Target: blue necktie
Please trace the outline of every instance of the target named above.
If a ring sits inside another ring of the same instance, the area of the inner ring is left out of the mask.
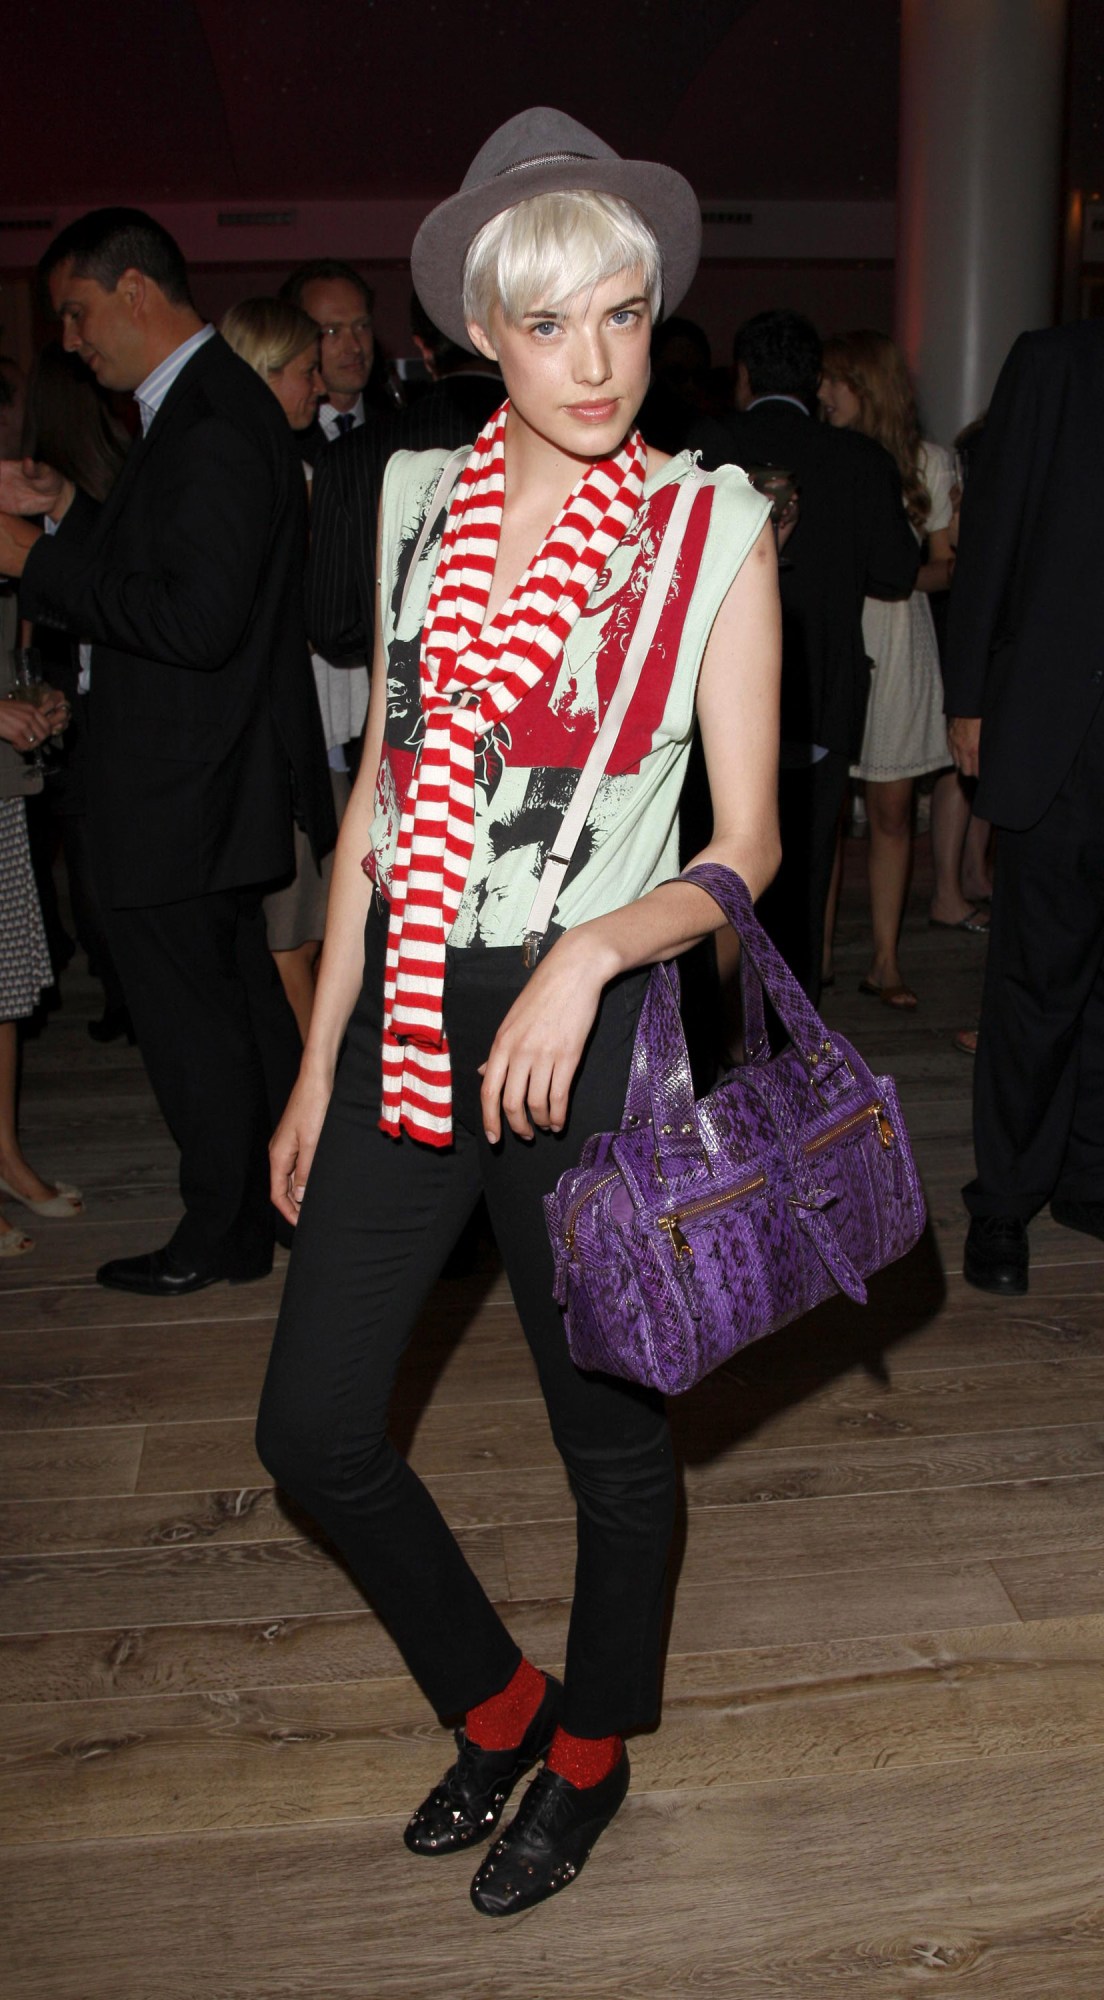
[[[355,417],[351,411],[342,413],[336,413],[335,419],[338,435],[343,436],[348,434],[354,427]]]

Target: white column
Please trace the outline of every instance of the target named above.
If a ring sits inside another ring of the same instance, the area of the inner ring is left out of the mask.
[[[901,121],[896,274],[896,334],[915,378],[926,433],[944,444],[987,406],[1003,359],[1020,331],[1053,323],[1062,215],[1059,182],[1065,72],[1066,0],[902,0]]]

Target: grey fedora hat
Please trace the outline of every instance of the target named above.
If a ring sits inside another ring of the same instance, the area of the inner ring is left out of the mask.
[[[482,226],[501,212],[536,194],[573,190],[590,190],[620,197],[631,204],[650,226],[659,244],[662,262],[664,310],[672,311],[692,282],[700,256],[702,214],[692,187],[677,171],[656,163],[623,159],[594,133],[561,111],[539,106],[514,116],[492,134],[476,155],[458,193],[437,206],[422,223],[413,246],[411,264],[414,286],[429,316],[450,338],[472,352],[463,313],[463,270],[468,248]]]

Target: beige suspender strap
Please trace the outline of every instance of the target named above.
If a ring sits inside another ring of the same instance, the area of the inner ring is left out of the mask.
[[[696,495],[705,477],[696,467],[681,483],[650,577],[632,638],[618,682],[566,812],[546,857],[527,923],[522,956],[529,970],[536,964],[541,942],[551,921],[556,901],[607,765],[611,757],[656,634]]]
[[[438,503],[450,493],[469,455],[472,447],[464,445],[453,452],[445,463],[430,499],[406,574],[396,622],[401,617],[416,568],[427,541],[438,510]]]

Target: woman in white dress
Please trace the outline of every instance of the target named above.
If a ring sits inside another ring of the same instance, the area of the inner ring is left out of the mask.
[[[890,602],[866,599],[863,616],[864,640],[873,671],[862,749],[851,775],[864,780],[869,831],[869,871],[873,943],[871,965],[859,988],[898,1010],[916,1007],[916,995],[903,981],[898,956],[898,943],[911,865],[913,796],[916,778],[949,764],[938,652],[928,593],[948,588],[953,561],[949,533],[955,472],[952,454],[921,436],[913,392],[902,356],[887,335],[861,330],[832,338],[825,345],[820,401],[826,421],[837,427],[858,429],[888,449],[899,467],[906,509],[917,539],[927,541],[927,554],[911,598]]]

